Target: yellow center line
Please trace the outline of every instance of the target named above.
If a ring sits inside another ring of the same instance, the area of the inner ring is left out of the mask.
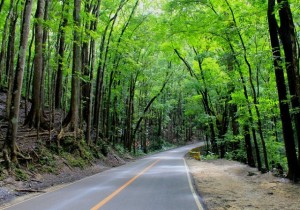
[[[147,167],[138,174],[131,179],[123,185],[108,196],[92,208],[90,209],[93,210],[97,210],[102,207],[117,195],[123,190],[136,180],[138,178],[150,169],[161,160],[158,159],[153,163]]]

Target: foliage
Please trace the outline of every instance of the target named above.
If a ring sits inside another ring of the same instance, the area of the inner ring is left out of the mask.
[[[28,181],[29,177],[26,171],[20,168],[16,168],[14,171],[15,175],[17,181]]]
[[[205,155],[201,155],[201,160],[215,160],[219,158],[219,156],[211,152],[209,152],[209,153]]]
[[[48,2],[48,18],[37,20],[31,15],[30,40],[32,46],[28,49],[22,89],[22,93],[27,102],[31,102],[34,97],[31,91],[37,88],[41,88],[42,115],[49,124],[50,135],[55,140],[49,145],[38,145],[40,157],[38,163],[48,170],[55,167],[55,152],[61,153],[71,167],[84,167],[96,158],[104,158],[112,147],[122,155],[146,153],[164,149],[191,141],[207,138],[210,142],[210,153],[206,158],[222,157],[241,161],[250,164],[251,156],[257,155],[254,163],[259,167],[259,158],[263,162],[261,167],[265,167],[273,161],[287,167],[285,155],[277,89],[272,57],[266,13],[268,1],[228,0],[190,1],[186,0],[124,1],[81,1],[80,22],[75,21],[73,15],[74,5],[65,1],[54,0]],[[0,15],[1,62],[0,60],[1,88],[7,89],[9,73],[7,56],[9,30],[5,29],[6,19],[9,14],[10,4],[5,0]],[[43,87],[36,87],[32,80],[32,69],[35,53],[34,25],[40,23],[44,31],[43,75],[41,79]],[[290,5],[295,24],[299,22],[297,1],[291,0]],[[16,27],[15,52],[16,57],[21,36],[19,27]],[[79,115],[72,127],[79,127],[74,131],[68,121],[73,120],[67,113]],[[16,9],[20,17],[24,8],[20,3]],[[283,7],[276,5],[276,21],[281,21],[277,13]],[[71,132],[72,136],[58,136],[66,130]],[[293,116],[297,114],[299,107],[290,109]],[[74,65],[75,61],[84,65],[81,69]],[[77,44],[80,50],[80,57],[75,54]],[[74,104],[79,106],[78,112],[71,109]],[[72,100],[76,95],[78,100],[75,104]],[[284,102],[289,104],[293,96]],[[55,100],[61,100],[57,108]],[[57,111],[61,112],[61,116],[54,115]],[[21,26],[21,18],[16,22]],[[299,23],[294,28],[299,31]],[[7,25],[12,21],[7,18]],[[30,103],[25,103],[26,110]],[[12,69],[16,69],[15,61]],[[34,11],[37,5],[34,1]]]

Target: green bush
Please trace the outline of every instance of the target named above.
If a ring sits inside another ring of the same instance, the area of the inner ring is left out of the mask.
[[[16,180],[19,181],[28,181],[29,179],[29,177],[27,173],[23,170],[19,168],[17,168],[13,171],[15,172]]]

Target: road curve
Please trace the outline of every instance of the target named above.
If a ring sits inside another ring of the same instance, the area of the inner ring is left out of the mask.
[[[96,210],[98,209],[105,210],[198,210],[203,209],[193,188],[186,164],[183,157],[190,149],[200,145],[201,143],[175,149],[144,158],[136,161],[89,177],[81,180],[55,191],[43,194],[26,201],[25,201],[3,209],[7,210]]]

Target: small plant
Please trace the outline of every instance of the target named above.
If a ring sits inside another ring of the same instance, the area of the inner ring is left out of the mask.
[[[16,168],[14,172],[15,172],[16,180],[19,181],[28,181],[29,178],[28,174],[25,174],[27,173],[23,170],[19,168]]]
[[[121,144],[118,144],[114,146],[114,148],[120,155],[124,155],[128,153],[127,149],[122,146]]]
[[[0,181],[2,181],[6,178],[7,174],[3,172],[5,172],[5,169],[4,168],[0,166],[0,171],[3,173],[0,173]]]
[[[218,159],[218,155],[215,154],[209,151],[207,155],[205,155],[201,156],[201,159],[204,160],[214,160]]]
[[[87,163],[79,156],[77,156],[77,158],[71,154],[69,153],[65,153],[61,155],[66,159],[66,160],[68,164],[72,167],[78,167],[82,169]]]

